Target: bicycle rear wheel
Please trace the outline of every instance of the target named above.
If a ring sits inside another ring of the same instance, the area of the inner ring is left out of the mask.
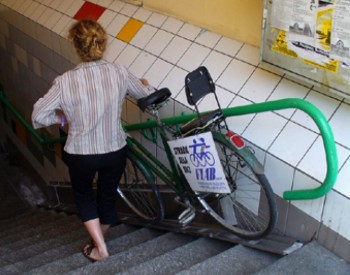
[[[158,188],[155,183],[155,180],[152,173],[146,168],[142,162],[132,155],[128,154],[127,162],[124,174],[120,182],[117,192],[134,213],[145,220],[153,223],[157,223],[163,220],[164,216],[164,205]]]
[[[230,231],[243,238],[250,239],[257,239],[265,236],[272,231],[277,221],[277,209],[273,191],[266,177],[263,173],[262,167],[251,151],[246,147],[239,150],[222,134],[214,131],[214,139],[220,160],[227,180],[230,187],[231,193],[227,194],[203,193],[196,192],[199,201],[209,214],[223,226]]]

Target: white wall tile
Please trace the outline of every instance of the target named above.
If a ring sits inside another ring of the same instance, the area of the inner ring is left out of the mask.
[[[145,73],[152,65],[155,62],[156,58],[155,56],[146,52],[141,52],[134,61],[129,68],[129,69],[133,74],[139,78],[142,78]]]
[[[350,197],[350,160],[349,158],[341,169],[338,175],[337,179],[333,188],[342,194],[347,197]]]
[[[133,18],[138,20],[142,22],[146,22],[148,19],[152,14],[152,12],[141,7],[141,8],[138,9],[133,16]]]
[[[98,21],[105,29],[107,33],[107,28],[112,21],[116,18],[117,14],[116,12],[106,9],[100,17],[99,17]]]
[[[291,201],[292,204],[313,218],[318,221],[321,221],[321,217],[323,212],[324,197],[319,198],[310,200],[295,200]],[[296,171],[293,186],[293,190],[315,189],[316,188],[321,187],[319,183],[313,179],[298,171]]]
[[[170,17],[169,16],[161,27],[163,29],[172,33],[177,34],[178,32],[184,24],[184,22],[174,18]]]
[[[324,212],[322,218],[324,224],[332,229],[337,232],[345,238],[350,240],[350,210],[349,212],[350,206],[350,200],[334,191],[330,191],[327,195],[325,201]]]
[[[160,59],[157,59],[155,63],[152,66],[147,72],[144,77],[148,80],[151,86],[158,88],[160,84],[171,70],[173,67],[173,65],[167,62]]]
[[[157,13],[152,13],[150,17],[148,18],[147,23],[155,27],[160,28],[166,20],[167,18],[167,16]]]
[[[220,35],[210,31],[202,29],[195,40],[195,42],[210,48],[214,48],[216,44],[217,44],[221,37]]]
[[[52,30],[56,33],[60,35],[60,36],[67,37],[68,33],[68,30],[73,23],[75,21],[69,17],[68,16],[64,14],[58,22],[53,28]]]
[[[75,15],[79,10],[85,2],[86,1],[80,0],[73,0],[75,1],[71,1],[73,2],[66,11],[66,14],[69,16],[73,18]]]
[[[127,44],[124,42],[120,40],[113,37],[110,37],[109,39],[109,43],[107,47],[104,55],[104,59],[110,62],[114,62],[115,59],[119,56],[126,46]]]
[[[273,92],[268,99],[268,101],[281,100],[279,99],[295,98],[304,99],[307,94],[309,90],[310,89],[284,78],[278,84],[276,88]],[[275,111],[278,113],[283,116],[287,118],[290,118],[296,110],[297,109],[291,108],[289,109],[284,109],[280,111]]]
[[[129,17],[125,16],[126,15],[117,14],[116,16],[110,23],[107,27],[106,30],[106,32],[112,36],[117,36],[117,35],[129,20]]]
[[[295,165],[300,161],[316,139],[318,135],[292,122],[289,122],[277,138],[271,147],[269,152],[279,157],[283,160],[290,164]],[[264,126],[270,129],[270,122],[267,120]]]
[[[217,102],[215,98],[214,94],[208,94],[199,102],[198,107],[201,112],[213,110],[218,108]],[[216,88],[216,93],[220,104],[222,108],[226,108],[230,102],[232,98],[233,94],[228,91],[223,89],[219,87]]]
[[[114,0],[109,7],[109,9],[114,10],[112,11],[120,12],[120,11],[123,7],[125,4],[125,3],[119,0]]]
[[[137,48],[129,44],[125,48],[114,62],[119,63],[126,66],[127,67],[129,67],[140,53],[141,52],[140,49]]]
[[[207,68],[214,82],[215,82],[225,69],[232,60],[232,58],[226,55],[220,53],[216,51],[211,51],[209,55],[207,57],[202,64],[204,66]]]
[[[263,102],[267,99],[277,85],[281,79],[281,77],[264,70],[257,68],[254,72],[250,77],[247,82],[239,93],[242,97],[247,98],[251,100],[256,103]]]
[[[245,138],[265,150],[270,146],[276,137],[281,131],[287,122],[285,119],[271,112],[267,112],[265,113],[261,113],[257,114],[242,135]]]
[[[145,50],[157,56],[161,55],[160,54],[170,42],[173,39],[174,35],[168,32],[162,30],[158,30],[156,34],[152,37],[151,41],[146,45]]]
[[[321,182],[323,182],[326,176],[327,166],[325,150],[322,138],[319,136],[315,142],[302,160],[298,166],[299,169],[312,176]],[[343,164],[344,164],[345,160],[349,157],[350,151],[336,144],[336,151],[338,162],[338,171]]]
[[[349,148],[350,148],[349,142],[350,140],[350,129],[348,119],[350,116],[350,107],[348,104],[342,103],[339,108],[329,122],[334,134],[335,141]]]
[[[62,4],[62,0],[52,0],[51,2],[50,0],[50,4],[49,7],[53,9],[56,9],[57,10],[60,6]]]
[[[190,24],[189,23],[185,23],[181,28],[177,34],[182,37],[183,37],[192,41],[195,40],[195,39],[201,31],[201,28],[198,27]]]
[[[255,67],[234,59],[229,65],[217,81],[217,84],[229,90],[234,93],[238,93],[245,83],[249,78],[253,72],[255,68]]]
[[[36,22],[43,13],[47,8],[46,6],[38,4],[36,2],[32,2],[36,4],[33,4],[27,9],[26,16],[30,17],[32,20]]]
[[[185,85],[185,81],[184,80],[188,72],[178,67],[174,66],[173,68],[161,83],[159,87],[168,87],[171,92],[174,99],[177,95]]]
[[[275,194],[283,198],[283,192],[291,190],[294,176],[294,167],[271,155],[267,153],[266,160],[264,166],[265,170],[265,174]]]
[[[97,0],[96,3],[97,4],[103,7],[107,8],[112,4],[113,0]]]
[[[67,11],[73,3],[75,1],[67,0],[62,0],[60,5],[57,8],[58,11],[65,14],[67,13]]]
[[[130,44],[134,45],[142,49],[144,48],[153,37],[157,31],[158,30],[154,27],[146,24],[145,23],[133,38],[130,42]]]
[[[239,134],[242,134],[249,124],[253,119],[255,115],[256,114],[249,114],[247,115],[233,116],[227,117],[226,121],[230,129]],[[228,108],[233,108],[242,106],[246,105],[250,105],[253,103],[251,102],[238,96],[236,96],[233,101],[229,104]]]
[[[305,100],[316,106],[321,112],[324,116],[327,121],[330,117],[335,111],[338,106],[341,105],[339,101],[326,96],[314,91],[312,91],[306,96]],[[319,132],[318,128],[313,119],[306,113],[300,110],[299,110],[292,116],[292,120],[314,131]]]
[[[16,9],[19,13],[24,14],[25,14],[26,10],[28,9],[32,2],[30,1],[22,1],[22,4],[17,7]]]
[[[191,71],[195,69],[200,66],[210,53],[210,49],[208,48],[195,43],[193,43],[188,49],[183,56],[178,62],[177,64],[178,66],[183,68],[186,70]]]
[[[58,23],[61,19],[63,15],[62,13],[55,11],[54,11],[50,18],[46,21],[45,26],[50,30],[52,30],[57,23],[58,25]]]
[[[46,8],[39,18],[35,21],[38,23],[45,27],[46,27],[46,23],[54,14],[55,12],[56,11],[50,8]]]
[[[177,62],[185,52],[188,48],[190,46],[191,42],[183,38],[176,36],[175,37],[169,44],[161,54],[161,58],[165,59],[171,63],[176,64]]]
[[[236,56],[236,55],[240,49],[243,45],[243,43],[237,41],[226,37],[222,37],[215,47],[216,50],[223,53],[228,55],[232,57]]]
[[[132,17],[132,15],[136,12],[138,8],[137,6],[126,3],[121,9],[119,12],[122,14],[126,15],[127,16]]]

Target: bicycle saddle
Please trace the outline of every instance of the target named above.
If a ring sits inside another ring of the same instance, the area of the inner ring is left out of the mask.
[[[163,88],[159,90],[157,90],[153,93],[145,97],[139,99],[137,102],[138,105],[141,110],[144,111],[151,105],[156,105],[161,103],[168,99],[171,95],[171,93],[169,89],[167,88]]]
[[[216,109],[218,110],[211,111],[191,120],[186,124],[182,127],[181,126],[180,131],[182,135],[186,135],[190,133],[198,128],[204,128],[212,122],[214,121],[221,120],[224,116],[220,109]]]

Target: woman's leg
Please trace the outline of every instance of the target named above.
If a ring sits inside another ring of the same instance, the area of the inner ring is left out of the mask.
[[[103,230],[101,229],[101,225],[99,219],[95,219],[84,222],[84,224],[89,234],[93,240],[94,244],[95,247],[92,247],[90,252],[88,256],[92,259],[95,260],[102,260],[106,259],[109,255],[104,238]],[[85,246],[84,250],[85,254],[87,250],[91,244],[86,246]]]
[[[106,228],[102,227],[98,216],[98,211],[95,203],[92,185],[93,180],[97,170],[96,166],[100,161],[97,156],[91,156],[73,155],[65,154],[66,162],[69,168],[69,172],[74,196],[79,213],[79,215],[85,226],[93,241],[93,245],[89,244],[84,247],[84,254],[93,260],[102,260],[108,258],[108,253],[103,234],[107,231]]]
[[[122,149],[109,155],[110,159],[106,160],[106,166],[98,170],[97,195],[97,207],[100,219],[102,231],[107,232],[110,226],[117,222],[116,207],[116,191],[121,177],[124,171],[126,163],[126,148],[122,148]]]

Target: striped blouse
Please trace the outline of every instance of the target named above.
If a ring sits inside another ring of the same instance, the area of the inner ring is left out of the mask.
[[[139,79],[129,72],[124,66],[100,60],[101,61],[82,63],[73,69],[56,78],[48,92],[34,104],[34,109],[32,115],[32,121],[35,129],[55,124],[61,123],[58,111],[63,111],[69,126],[68,135],[64,150],[69,153],[74,154],[102,154],[117,151],[126,145],[126,135],[122,127],[121,118],[122,106],[127,93],[137,99],[148,95],[153,90],[149,87],[145,87]]]

